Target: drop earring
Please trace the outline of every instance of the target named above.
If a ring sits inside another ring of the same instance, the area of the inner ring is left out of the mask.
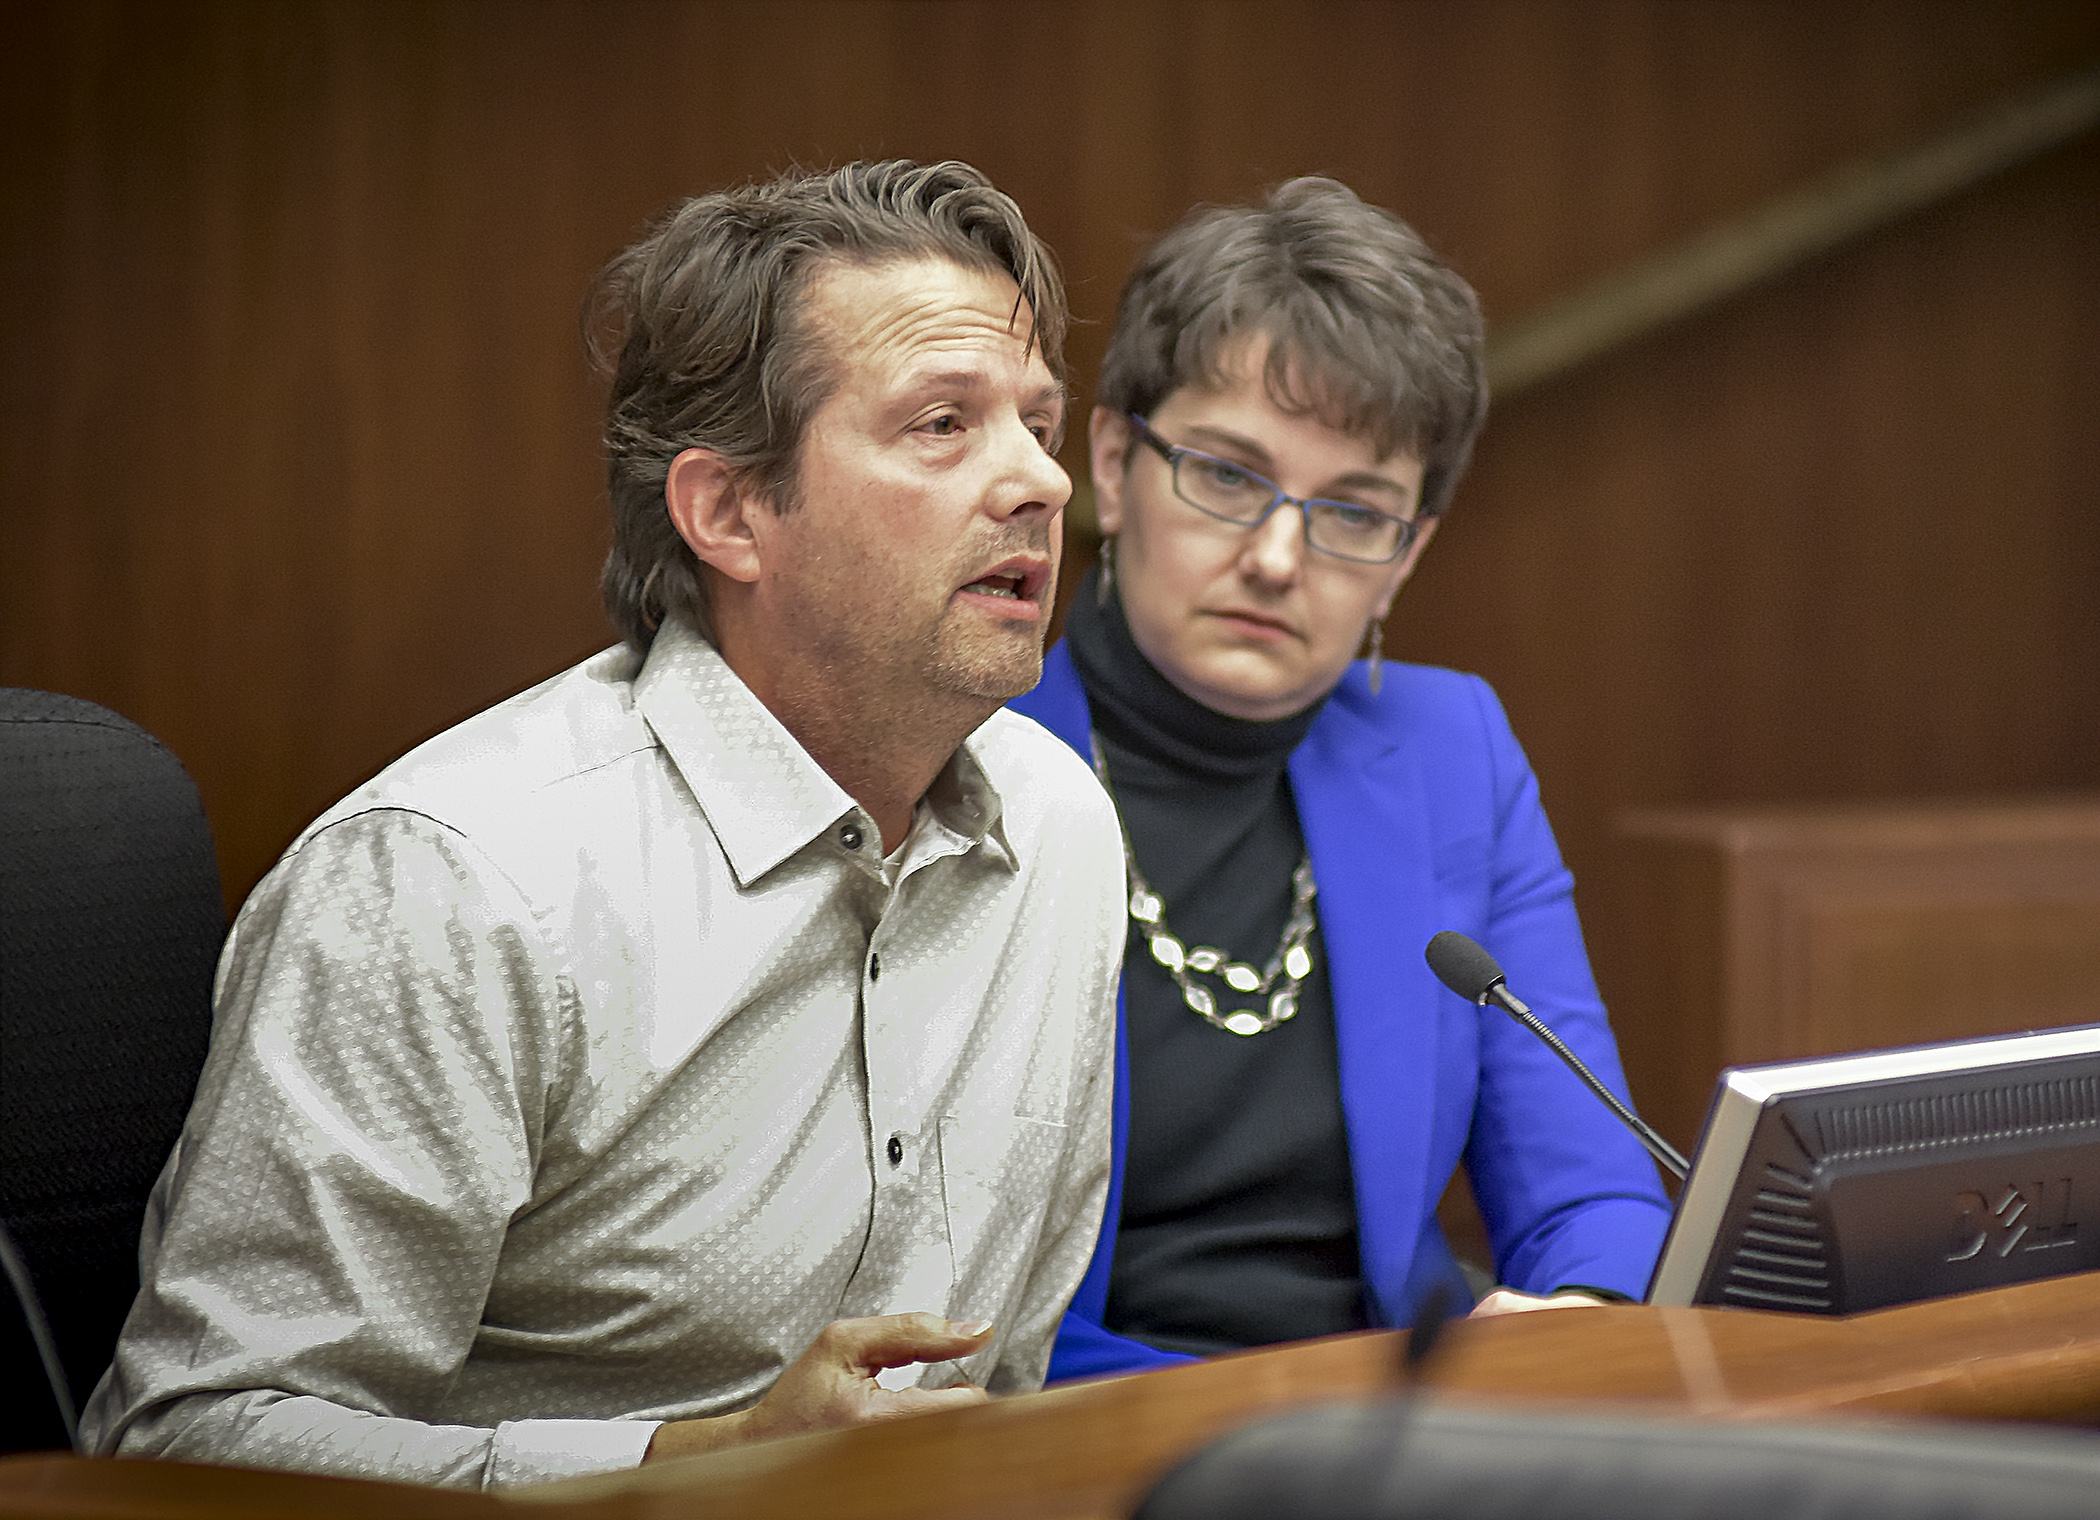
[[[1103,537],[1099,552],[1096,597],[1096,606],[1105,608],[1108,604],[1113,590],[1115,569],[1115,539],[1113,535]]]
[[[1365,638],[1364,657],[1367,662],[1367,683],[1372,696],[1378,695],[1382,685],[1383,643],[1383,628],[1381,619],[1374,618],[1367,623]]]

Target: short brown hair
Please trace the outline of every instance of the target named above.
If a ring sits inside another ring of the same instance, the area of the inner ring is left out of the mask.
[[[1030,338],[1061,385],[1067,312],[1061,278],[1049,250],[1028,228],[1017,205],[968,164],[857,162],[825,173],[792,175],[687,200],[600,271],[585,312],[592,353],[611,374],[605,435],[614,542],[600,582],[606,608],[628,644],[645,652],[666,616],[709,634],[706,584],[697,561],[669,518],[664,492],[670,463],[688,447],[708,448],[781,511],[793,507],[798,448],[810,419],[838,382],[822,346],[798,319],[812,280],[827,262],[874,264],[937,256],[1013,278],[1034,320]]]
[[[1267,337],[1264,383],[1272,399],[1288,411],[1318,416],[1347,434],[1368,438],[1382,455],[1408,449],[1425,464],[1421,516],[1442,512],[1464,468],[1487,411],[1483,319],[1476,294],[1402,221],[1332,179],[1304,176],[1277,187],[1260,207],[1200,207],[1151,245],[1126,284],[1097,389],[1100,406],[1145,416],[1185,384],[1223,384],[1225,362],[1241,337]]]

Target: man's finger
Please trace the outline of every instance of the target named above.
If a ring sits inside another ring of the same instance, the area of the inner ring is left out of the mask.
[[[988,1321],[954,1322],[928,1312],[834,1321],[820,1337],[839,1360],[850,1365],[881,1368],[958,1358],[981,1348],[994,1327]]]
[[[1590,1295],[1567,1292],[1546,1296],[1528,1294],[1508,1289],[1497,1289],[1486,1295],[1474,1309],[1470,1317],[1484,1318],[1514,1313],[1577,1307],[1598,1307],[1602,1301]]]
[[[912,1388],[886,1392],[869,1404],[867,1415],[870,1420],[888,1419],[986,1403],[989,1397],[983,1388],[967,1385],[935,1390]]]

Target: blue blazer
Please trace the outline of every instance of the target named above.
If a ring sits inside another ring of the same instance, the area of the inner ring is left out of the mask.
[[[1512,987],[1623,1098],[1626,1092],[1613,1040],[1587,963],[1566,871],[1539,801],[1537,782],[1491,689],[1479,678],[1431,667],[1387,664],[1376,696],[1357,665],[1335,690],[1287,767],[1315,877],[1336,1024],[1341,1095],[1357,1204],[1362,1272],[1373,1317],[1400,1326],[1437,1283],[1465,1290],[1435,1213],[1450,1176],[1463,1161],[1491,1237],[1499,1281],[1535,1293],[1572,1283],[1642,1296],[1670,1217],[1652,1161],[1552,1052],[1499,1010],[1484,1010],[1445,989],[1427,968],[1422,951],[1436,931],[1455,928],[1479,941],[1501,961]],[[1127,1049],[1119,1021],[1113,1170],[1098,1247],[1053,1348],[1050,1380],[1141,1370],[1186,1360],[1113,1334],[1102,1326],[1118,1224],[1130,1101]],[[1050,650],[1039,686],[1011,704],[1088,756],[1091,714],[1067,649]]]

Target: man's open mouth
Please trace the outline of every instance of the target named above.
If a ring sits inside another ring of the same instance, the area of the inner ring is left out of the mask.
[[[965,590],[991,595],[1017,599],[1021,597],[1026,583],[1024,577],[1010,574],[990,576],[965,586]]]
[[[1032,555],[1016,555],[994,566],[986,574],[960,588],[964,592],[1020,602],[1036,603],[1040,601],[1050,582],[1051,566],[1049,561]]]

